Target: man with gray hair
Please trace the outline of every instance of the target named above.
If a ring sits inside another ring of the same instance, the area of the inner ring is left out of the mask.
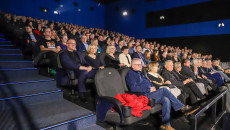
[[[197,107],[186,106],[179,101],[172,93],[165,88],[163,88],[156,90],[156,89],[145,75],[141,72],[142,68],[142,66],[141,59],[135,58],[132,61],[132,65],[131,63],[132,69],[127,73],[126,77],[126,81],[127,85],[132,92],[140,92],[144,94],[146,96],[151,99],[154,99],[156,104],[157,103],[162,104],[162,121],[163,125],[161,125],[162,130],[163,129],[170,130],[174,130],[170,124],[170,118],[171,106],[173,107],[175,111],[181,110],[183,112],[188,114],[192,114],[194,112],[199,108]]]
[[[196,85],[196,84],[191,81],[191,79],[181,79],[180,75],[179,75],[175,72],[173,72],[173,61],[169,60],[168,59],[165,63],[165,68],[162,72],[162,76],[165,80],[169,80],[172,84],[183,90],[183,92],[187,93],[188,94],[192,104],[198,103],[197,102],[197,98],[195,97],[198,97],[202,99],[204,98],[204,97]]]

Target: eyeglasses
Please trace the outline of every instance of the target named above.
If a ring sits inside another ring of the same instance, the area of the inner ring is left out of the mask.
[[[136,65],[140,67],[141,66],[143,65],[141,64],[134,64],[132,65]]]
[[[72,44],[76,45],[76,43],[66,43],[68,44]]]

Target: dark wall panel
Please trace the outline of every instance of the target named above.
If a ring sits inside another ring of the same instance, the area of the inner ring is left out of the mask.
[[[214,59],[215,58],[219,58],[223,61],[230,61],[230,34],[226,34],[228,35],[222,35],[202,36],[184,37],[170,38],[166,38],[148,39],[151,41],[156,41],[162,44],[170,45],[174,46],[178,46],[182,47],[186,46],[189,48],[193,49],[194,52],[199,52],[203,54],[213,54]]]
[[[207,21],[223,19],[227,19],[230,18],[230,11],[228,11],[230,6],[230,1],[224,0],[217,0],[219,1],[214,1],[196,4],[191,5],[187,6],[179,7],[165,10],[159,11],[152,11],[147,13],[146,16],[146,26],[147,28],[163,26],[172,25],[183,24],[200,22]],[[161,19],[160,18],[161,16],[165,17]]]

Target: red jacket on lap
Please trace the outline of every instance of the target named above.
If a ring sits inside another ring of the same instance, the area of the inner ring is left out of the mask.
[[[132,107],[132,115],[136,117],[141,117],[143,115],[142,111],[145,110],[150,110],[151,108],[152,107],[148,106],[149,101],[147,97],[146,96],[142,96],[142,95],[138,97],[134,94],[132,95],[128,94],[124,93],[126,94],[119,94],[114,97],[119,100],[124,106],[127,106]]]

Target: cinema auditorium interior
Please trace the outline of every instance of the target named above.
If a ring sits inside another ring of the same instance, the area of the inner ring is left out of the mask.
[[[230,130],[230,57],[228,53],[230,48],[230,21],[229,0],[0,0],[0,130]]]

